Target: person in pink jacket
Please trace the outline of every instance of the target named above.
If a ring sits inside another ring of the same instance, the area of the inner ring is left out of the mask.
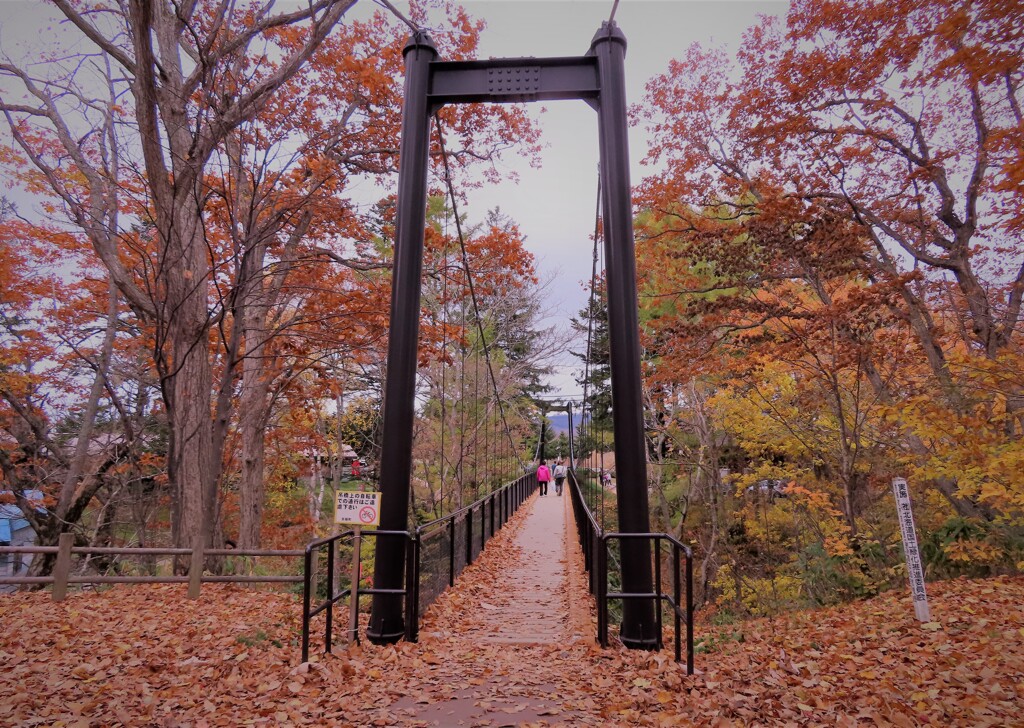
[[[544,460],[541,460],[536,472],[540,490],[540,496],[546,496],[547,494],[548,483],[551,477],[550,471]]]

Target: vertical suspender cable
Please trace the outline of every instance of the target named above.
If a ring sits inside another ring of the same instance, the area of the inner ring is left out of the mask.
[[[448,286],[447,215],[446,215],[443,247],[442,248],[442,267],[441,318],[442,332],[441,365],[440,420],[440,447],[439,474],[440,508],[435,510],[435,517],[441,517],[444,512],[444,483],[446,470],[445,465],[446,458],[445,437],[447,425],[446,414],[446,374],[448,319]]]
[[[490,360],[489,351],[477,301],[463,233],[458,213],[448,157],[445,149],[443,133],[439,115],[435,113],[434,117],[449,195],[452,201],[453,215],[459,239],[465,273],[478,329],[481,339],[487,370],[496,399],[500,416],[507,436],[511,439],[511,434],[505,414],[492,364]],[[520,457],[519,463],[525,473],[527,469]]]
[[[601,188],[600,168],[599,167],[595,212],[594,240],[592,258],[592,272],[587,314],[587,342],[585,362],[583,404],[584,415],[583,419],[587,424],[587,443],[591,450],[588,454],[587,460],[593,477],[594,464],[593,441],[593,404],[590,399],[589,393],[590,377],[590,363],[593,356],[593,318],[595,310],[595,292],[597,284],[598,255],[600,232]],[[601,488],[600,473],[597,479],[597,485]],[[593,510],[594,503],[590,501],[587,507]],[[595,495],[591,494],[587,500],[593,501]],[[590,417],[586,416],[588,409]]]

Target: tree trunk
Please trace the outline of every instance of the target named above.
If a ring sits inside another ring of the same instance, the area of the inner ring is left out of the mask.
[[[209,266],[202,222],[197,212],[199,202],[191,191],[177,197],[170,224],[160,230],[162,250],[158,280],[165,284],[167,310],[175,312],[167,321],[166,344],[170,351],[171,367],[164,372],[163,383],[173,438],[169,467],[177,508],[172,516],[175,547],[213,547],[218,522],[217,471],[213,456],[211,407],[212,403],[212,377],[208,341],[209,325],[208,310]]]
[[[261,543],[261,528],[265,495],[264,460],[264,426],[267,403],[267,388],[259,353],[251,356],[248,352],[243,362],[243,376],[239,425],[242,442],[242,473],[240,489],[240,519],[239,544],[242,549],[259,548]]]

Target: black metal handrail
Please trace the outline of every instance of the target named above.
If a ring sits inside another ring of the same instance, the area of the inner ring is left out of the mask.
[[[338,545],[343,539],[355,539],[355,530],[351,530],[315,540],[306,545],[304,554],[302,641],[302,662],[308,662],[310,624],[311,618],[326,611],[324,650],[328,653],[332,652],[333,636],[333,618],[334,604],[351,594],[356,604],[360,596],[366,594],[399,594],[404,596],[408,594],[411,580],[407,578],[405,588],[393,589],[366,587],[360,588],[357,573],[349,588],[336,593],[334,589],[335,563],[335,553]],[[328,546],[326,567],[327,593],[324,601],[312,608],[312,557],[314,552],[324,545]],[[415,535],[407,531],[367,530],[361,533],[360,537],[401,536],[407,539],[407,564],[416,564],[418,552]],[[415,600],[406,598],[406,640],[415,641],[418,616],[413,610],[412,620],[408,618],[410,609],[415,610]]]
[[[577,529],[578,537],[584,556],[585,568],[588,574],[588,584],[590,592],[597,600],[598,596],[597,563],[599,543],[603,530],[583,498],[582,492],[575,469],[569,469],[569,490]]]
[[[473,521],[475,512],[480,514],[479,530],[479,544],[482,551],[487,541],[508,521],[511,516],[533,491],[536,485],[535,474],[524,474],[515,480],[505,484],[500,488],[449,514],[417,526],[416,535],[418,539],[425,540],[445,532],[453,534],[456,526],[460,521],[465,521],[467,530],[466,545],[466,565],[473,562]],[[455,564],[455,538],[450,536],[449,564]],[[449,586],[453,585],[457,575],[455,567],[449,566]]]
[[[405,588],[399,589],[381,589],[360,586],[357,577],[349,587],[335,593],[335,551],[345,539],[354,539],[355,532],[351,530],[309,542],[304,553],[302,647],[302,662],[308,661],[310,625],[311,618],[326,612],[324,647],[330,653],[333,640],[334,604],[348,597],[357,604],[360,596],[368,594],[399,594],[405,598],[405,639],[412,642],[418,639],[420,612],[442,592],[427,593],[425,602],[421,604],[422,559],[423,544],[446,533],[448,537],[447,569],[448,573],[447,586],[452,586],[464,567],[473,563],[475,546],[483,550],[488,540],[500,530],[536,488],[535,474],[527,473],[452,513],[417,526],[413,531],[362,530],[361,536],[375,537],[381,535],[404,536],[407,540]],[[313,585],[313,553],[324,545],[328,545],[326,570],[327,578],[327,597],[314,607],[312,603]],[[460,553],[457,548],[457,532],[465,534],[465,550]],[[358,632],[352,637],[358,642]]]
[[[656,600],[656,625],[659,649],[663,647],[662,636],[662,617],[661,602],[667,602],[672,609],[674,618],[674,645],[675,661],[681,661],[681,621],[685,619],[686,631],[687,674],[693,674],[694,665],[693,610],[692,566],[692,549],[669,534],[653,532],[645,533],[625,533],[612,532],[601,535],[600,563],[604,565],[605,578],[601,580],[601,598],[598,602],[598,622],[599,640],[603,648],[608,646],[608,601],[612,599],[633,599]],[[633,539],[654,541],[655,577],[654,591],[649,593],[607,592],[607,562],[608,542],[613,539],[621,541]],[[662,591],[661,546],[663,541],[671,546],[672,558],[672,595]],[[681,603],[680,564],[680,553],[685,554],[685,605]]]
[[[672,609],[674,622],[674,652],[676,661],[680,663],[682,655],[681,634],[682,620],[686,625],[686,674],[693,674],[694,668],[692,549],[671,535],[664,533],[629,533],[605,532],[587,505],[575,473],[570,469],[570,491],[579,540],[584,553],[585,566],[589,576],[590,590],[596,601],[598,612],[597,638],[602,647],[608,647],[608,600],[642,599],[655,600],[656,625],[659,650],[662,646],[662,602],[666,602]],[[608,543],[612,540],[621,540],[646,539],[653,542],[655,584],[652,593],[608,592]],[[671,547],[672,571],[672,594],[665,593],[662,588],[662,543]],[[681,555],[685,555],[685,604],[682,603],[681,568]]]

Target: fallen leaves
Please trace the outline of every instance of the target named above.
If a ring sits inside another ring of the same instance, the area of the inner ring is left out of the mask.
[[[335,647],[335,652],[298,665],[299,604],[293,596],[214,586],[193,603],[175,586],[134,587],[74,596],[56,605],[43,593],[3,597],[4,628],[0,643],[0,712],[6,724],[123,725],[458,725],[682,725],[1008,725],[1020,722],[1024,693],[1024,579],[1000,578],[986,581],[959,580],[928,585],[935,622],[918,625],[905,594],[889,594],[867,602],[730,626],[745,638],[714,641],[715,650],[698,656],[699,675],[689,676],[667,654],[595,650],[587,639],[566,645],[477,644],[472,633],[461,634],[457,614],[444,607],[429,617],[449,619],[444,636],[427,636],[417,645]],[[704,624],[697,634],[723,629]],[[264,635],[244,645],[238,637]]]

